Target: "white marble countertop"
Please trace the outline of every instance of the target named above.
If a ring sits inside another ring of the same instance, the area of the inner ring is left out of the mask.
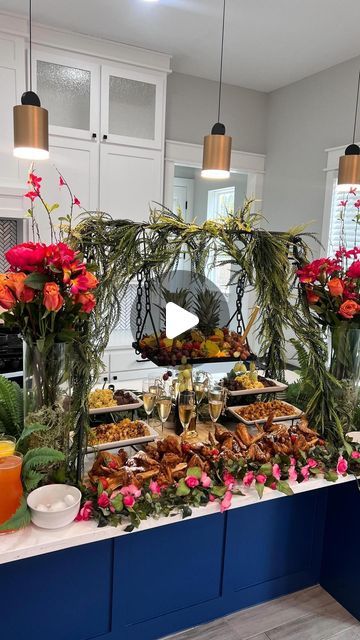
[[[56,530],[45,530],[32,525],[18,532],[0,535],[0,564],[6,563],[81,545],[125,535],[132,535],[156,527],[169,525],[181,521],[182,517],[178,514],[172,517],[150,518],[143,522],[139,528],[130,533],[124,531],[126,524],[122,524],[116,528],[109,526],[98,528],[96,522],[92,521],[84,522],[74,522],[69,526]],[[278,491],[265,488],[261,502],[254,488],[240,488],[246,496],[234,496],[231,509],[244,507],[266,501],[276,499],[287,497]],[[328,482],[321,478],[314,478],[300,484],[296,483],[290,483],[295,494],[330,487],[334,484],[344,483],[355,480],[354,476],[349,475],[344,477],[339,477],[337,483]],[[191,518],[196,518],[219,513],[219,503],[215,502],[204,507],[193,508]]]

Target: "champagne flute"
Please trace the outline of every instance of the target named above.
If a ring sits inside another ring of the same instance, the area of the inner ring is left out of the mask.
[[[143,399],[144,409],[147,415],[148,425],[150,426],[149,420],[151,415],[152,414],[156,399],[156,394],[151,391],[151,383],[148,379],[143,381],[143,386],[142,384],[143,394]]]
[[[178,402],[179,418],[184,431],[183,432],[183,437],[186,439],[188,436],[188,428],[193,417],[194,413],[196,399],[195,398],[195,393],[192,391],[184,391],[179,393]]]
[[[219,386],[215,386],[209,389],[208,399],[209,413],[212,422],[215,424],[220,416],[223,409],[224,403],[224,389]]]
[[[170,414],[172,406],[172,400],[170,395],[160,395],[157,401],[157,409],[158,413],[161,423],[161,428],[162,436],[164,433],[164,424],[167,420]]]
[[[164,386],[162,381],[161,378],[157,378],[153,379],[150,379],[149,384],[149,391],[155,395],[155,403],[157,400],[160,396],[161,395],[165,393]],[[154,417],[151,421],[151,427],[152,425],[155,429],[156,428],[160,427],[160,421],[155,418]]]

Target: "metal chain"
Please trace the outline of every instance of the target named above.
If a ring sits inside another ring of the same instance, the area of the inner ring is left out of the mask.
[[[237,329],[237,333],[241,334],[245,328],[242,313],[242,306],[243,298],[245,291],[246,279],[246,275],[244,272],[239,276],[236,288],[236,311]]]
[[[136,298],[137,296],[136,305],[136,342],[138,346],[141,338],[142,318],[142,293],[143,295],[142,284],[143,274],[141,270],[137,274],[137,285]],[[136,349],[136,354],[140,353],[139,349]]]
[[[151,308],[150,301],[150,279],[151,281],[150,270],[147,268],[145,268],[144,273],[144,282],[145,302],[145,308],[146,312],[150,312]]]

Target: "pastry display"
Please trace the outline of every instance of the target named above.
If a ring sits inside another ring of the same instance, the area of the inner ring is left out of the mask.
[[[138,404],[138,400],[131,391],[117,390],[114,392],[110,389],[97,389],[90,392],[89,397],[89,406],[90,410],[110,408],[115,409],[113,408],[120,407],[125,405]]]
[[[88,438],[89,445],[93,446],[125,440],[147,436],[150,434],[149,428],[143,421],[139,420],[132,421],[126,418],[117,423],[102,424],[92,428]]]

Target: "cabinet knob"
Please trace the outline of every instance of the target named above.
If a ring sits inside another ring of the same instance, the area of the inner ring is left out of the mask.
[[[103,136],[103,140],[107,140],[108,137],[107,134],[104,134]]]
[[[95,139],[97,138],[97,134],[96,133],[92,133],[92,138]]]
[[[118,375],[114,375],[112,379],[115,381],[118,379],[117,376]]]

